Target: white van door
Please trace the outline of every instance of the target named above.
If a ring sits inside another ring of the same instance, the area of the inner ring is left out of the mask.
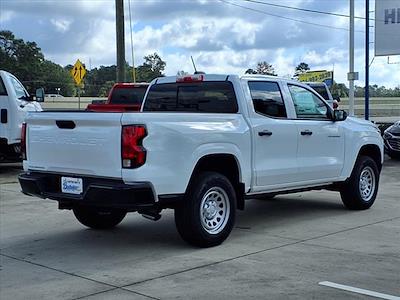
[[[10,123],[9,116],[9,102],[7,90],[6,91],[5,85],[2,78],[0,76],[0,139],[9,139],[9,121]]]

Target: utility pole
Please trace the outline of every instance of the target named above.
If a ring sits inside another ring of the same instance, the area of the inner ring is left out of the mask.
[[[365,26],[366,30],[365,49],[366,52],[365,57],[365,120],[369,120],[369,0],[366,0],[366,21]]]
[[[116,37],[117,59],[117,82],[125,82],[125,43],[124,20],[124,4],[123,0],[115,0],[116,12]]]
[[[350,116],[354,116],[354,81],[358,79],[358,73],[354,72],[354,19],[355,21],[354,14],[354,0],[350,0],[350,31],[349,52],[349,71],[348,75],[349,87],[349,114]]]

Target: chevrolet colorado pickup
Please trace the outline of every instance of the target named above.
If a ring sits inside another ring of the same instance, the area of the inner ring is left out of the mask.
[[[360,210],[369,208],[375,202],[383,159],[383,141],[374,123],[355,118],[348,118],[344,111],[334,110],[313,89],[301,83],[275,77],[260,76],[210,75],[199,74],[182,77],[165,77],[152,80],[139,113],[57,112],[30,113],[26,120],[24,141],[26,145],[25,172],[18,177],[24,194],[57,200],[61,209],[71,209],[81,223],[91,228],[104,229],[113,227],[120,223],[128,212],[136,212],[154,220],[159,219],[162,209],[174,208],[176,228],[184,240],[191,244],[202,247],[216,246],[226,239],[234,226],[236,209],[245,209],[245,199],[316,189],[328,189],[338,191],[345,206],[350,209]]]

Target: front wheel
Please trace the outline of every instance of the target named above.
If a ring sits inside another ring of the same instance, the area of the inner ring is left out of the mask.
[[[122,221],[126,215],[126,211],[121,210],[117,209],[103,209],[90,207],[78,206],[73,209],[74,214],[78,221],[82,224],[88,227],[95,229],[109,229],[114,227]]]
[[[348,208],[354,210],[362,210],[370,208],[373,204],[376,198],[378,190],[380,173],[376,163],[373,159],[367,156],[360,156],[357,160],[350,178],[345,182],[343,187],[340,192],[343,203]]]
[[[182,238],[190,244],[201,247],[211,247],[221,244],[229,235],[234,225],[235,220],[236,200],[236,193],[231,183],[224,175],[213,172],[203,172],[191,183],[184,201],[175,210],[175,221],[177,229]]]

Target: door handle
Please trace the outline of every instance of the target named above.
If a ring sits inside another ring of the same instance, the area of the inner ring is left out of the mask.
[[[268,130],[266,130],[258,132],[258,135],[261,136],[271,136],[272,134],[272,132]]]
[[[65,120],[58,120],[57,119],[56,124],[58,127],[58,128],[63,129],[74,129],[76,126],[74,122],[73,121]]]
[[[303,130],[305,131],[301,131],[301,135],[304,136],[308,135],[309,136],[310,136],[312,135],[312,131],[308,130]]]

